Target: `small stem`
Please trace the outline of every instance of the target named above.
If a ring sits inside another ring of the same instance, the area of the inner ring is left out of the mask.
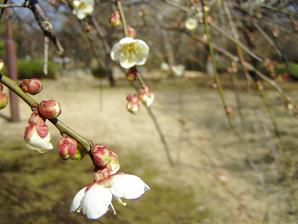
[[[4,84],[7,87],[12,91],[18,95],[22,100],[28,104],[31,108],[39,104],[34,98],[27,94],[18,86],[17,82],[0,73],[0,83]],[[75,139],[84,147],[86,151],[90,151],[90,146],[91,142],[83,137],[78,133],[73,130],[58,119],[54,119],[49,119],[50,122],[59,130],[61,134],[65,134]]]
[[[121,19],[123,24],[124,34],[126,36],[128,36],[127,25],[126,21],[125,16],[122,5],[121,0],[116,0],[117,7],[120,13]]]

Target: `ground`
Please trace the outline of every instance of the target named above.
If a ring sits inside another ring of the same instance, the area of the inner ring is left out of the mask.
[[[164,149],[154,125],[144,108],[135,117],[125,110],[126,96],[132,89],[121,81],[116,88],[109,88],[106,83],[96,79],[75,77],[77,78],[62,78],[57,81],[44,81],[44,89],[37,99],[55,99],[61,103],[63,112],[60,118],[71,127],[95,142],[106,144],[119,155],[122,171],[140,176],[152,189],[139,200],[129,201],[126,207],[116,205],[117,215],[109,214],[95,223],[191,224],[200,223],[212,224],[231,223],[297,223],[297,192],[293,191],[297,184],[296,159],[298,120],[294,118],[284,109],[282,99],[272,90],[266,91],[265,95],[273,106],[273,112],[277,119],[277,124],[281,134],[281,141],[287,156],[283,157],[264,107],[258,95],[253,92],[246,92],[245,88],[238,89],[237,93],[240,97],[244,122],[242,124],[235,108],[232,116],[236,131],[244,137],[245,143],[229,129],[221,103],[214,89],[209,88],[211,81],[193,80],[177,80],[149,82],[156,96],[156,101],[153,109],[168,143],[175,162],[175,168],[169,165]],[[26,149],[23,142],[23,132],[31,110],[21,101],[21,122],[14,124],[7,121],[8,108],[0,112],[0,177],[1,181],[0,194],[0,216],[2,224],[11,223],[91,223],[87,219],[79,214],[69,214],[69,207],[73,196],[81,188],[92,181],[92,166],[88,157],[81,161],[62,161],[55,150],[46,154],[42,154]],[[287,161],[291,161],[290,183],[280,176],[279,170]],[[235,107],[235,93],[229,88],[224,91],[228,102]],[[59,132],[49,123],[54,145],[59,138]],[[297,100],[297,84],[291,84],[288,93]]]

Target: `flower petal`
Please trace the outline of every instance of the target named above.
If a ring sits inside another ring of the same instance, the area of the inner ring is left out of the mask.
[[[137,42],[138,49],[136,53],[137,54],[136,58],[137,58],[136,64],[139,65],[144,65],[146,62],[148,58],[150,49],[148,45],[142,40],[136,40]]]
[[[138,198],[147,191],[150,190],[149,186],[144,183],[140,178],[134,175],[124,174],[119,174],[112,177],[112,185],[110,189],[113,195],[120,198],[131,199],[136,199]]]
[[[82,212],[86,215],[88,219],[97,219],[104,215],[108,210],[108,208],[111,203],[112,199],[112,195],[109,189],[99,185],[93,185],[89,190],[85,192],[85,196],[81,202],[81,206]]]
[[[84,188],[83,188],[77,193],[73,199],[72,204],[71,202],[70,212],[72,212],[76,211],[80,208],[80,204],[85,194],[86,188],[85,186]]]
[[[29,139],[26,139],[27,143],[35,147],[40,148],[44,150],[49,150],[53,149],[53,145],[50,142],[50,133],[49,133],[43,138],[40,137],[37,132],[35,127],[33,127],[32,132],[32,133]]]
[[[119,61],[121,46],[118,42],[117,44],[115,44],[112,48],[110,56],[111,56],[112,60],[117,62]]]
[[[119,41],[120,46],[121,45],[131,44],[136,42],[138,41],[130,37],[125,37],[123,38]]]

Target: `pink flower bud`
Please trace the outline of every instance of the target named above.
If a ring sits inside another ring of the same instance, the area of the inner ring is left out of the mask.
[[[109,22],[113,27],[119,26],[121,23],[121,18],[120,13],[117,9],[116,11],[114,11],[110,17]]]
[[[6,94],[0,91],[0,110],[5,108],[7,106],[8,102],[8,98]]]
[[[120,168],[117,155],[111,150],[106,148],[104,145],[97,145],[93,146],[90,152],[91,152],[91,157],[96,170],[100,170],[107,169],[110,174],[111,175],[116,173]]]
[[[20,89],[21,87],[23,91],[32,95],[35,95],[39,93],[42,89],[42,85],[40,80],[35,78],[31,79],[25,79],[20,81],[19,83]]]
[[[136,68],[137,67],[132,67],[134,68],[130,68],[126,74],[126,76],[127,80],[131,81],[135,81],[137,77],[137,72],[138,72]]]
[[[72,158],[74,158],[76,156],[76,152],[78,147],[78,144],[76,140],[71,138],[67,136],[65,136],[59,141],[58,146],[58,151],[61,158],[65,160]]]
[[[41,126],[45,125],[45,122],[43,118],[38,115],[40,114],[36,113],[32,113],[29,119],[28,118],[28,122],[33,124],[36,125],[41,125]]]
[[[59,103],[57,101],[53,100],[44,100],[39,104],[38,109],[39,113],[45,118],[50,119],[54,119],[58,117],[61,113],[61,107]]]
[[[139,99],[137,95],[138,94],[132,93],[131,93],[127,95],[127,100],[128,102],[126,106],[127,109],[130,113],[134,114],[138,112],[140,108],[140,104]]]
[[[132,27],[131,26],[127,26],[127,35],[128,37],[135,38],[137,34],[136,30]]]
[[[155,96],[154,95],[150,90],[149,87],[145,86],[142,86],[139,91],[139,97],[140,99],[144,104],[147,108],[151,107],[154,101]]]
[[[227,107],[226,105],[225,111],[227,115],[232,115],[233,113],[233,107],[232,107],[228,105]]]

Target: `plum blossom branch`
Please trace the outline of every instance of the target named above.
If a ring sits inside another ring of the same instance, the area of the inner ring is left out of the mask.
[[[0,73],[0,83],[2,83],[15,93],[25,102],[32,108],[36,107],[39,103],[32,97],[27,94],[18,86],[17,82],[16,82],[4,75]],[[91,142],[83,137],[78,133],[73,130],[61,121],[60,120],[56,118],[57,119],[49,119],[50,122],[59,130],[61,134],[66,134],[71,137],[75,139],[83,146],[86,151],[89,151]]]

